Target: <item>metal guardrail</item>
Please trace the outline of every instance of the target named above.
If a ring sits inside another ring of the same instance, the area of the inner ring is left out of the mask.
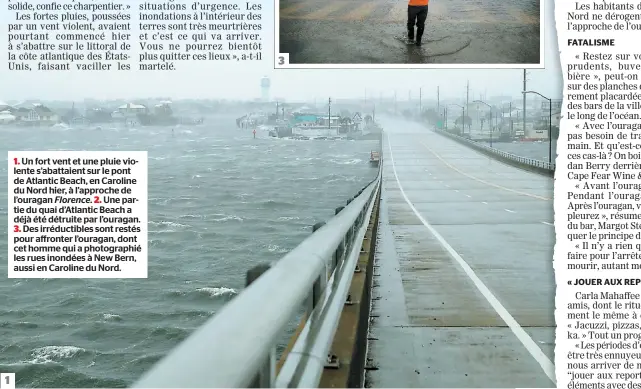
[[[524,157],[511,153],[499,150],[480,143],[468,138],[467,138],[438,129],[434,129],[435,132],[448,136],[462,142],[468,143],[471,147],[495,154],[503,158],[507,159],[526,165],[550,171],[555,171],[555,163],[551,163],[531,158]]]
[[[326,223],[316,224],[314,233],[273,265],[259,265],[248,272],[248,286],[217,313],[138,380],[133,386],[141,388],[288,387],[317,387],[325,366],[331,364],[328,355],[350,287],[376,197],[381,185],[382,162],[376,177],[343,207],[337,208],[335,216]],[[306,310],[306,323],[276,376],[276,346],[288,323],[298,314],[304,302]]]

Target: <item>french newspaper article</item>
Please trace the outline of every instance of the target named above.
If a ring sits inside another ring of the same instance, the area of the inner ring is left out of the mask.
[[[641,54],[635,53],[636,32],[641,29],[641,3],[632,1],[482,0],[7,0],[0,4],[0,150],[0,214],[8,221],[0,234],[0,318],[0,388],[373,387],[641,389],[641,261],[641,137],[639,127]]]
[[[556,20],[561,61],[564,74],[564,101],[555,188],[555,225],[557,237],[554,265],[557,277],[556,316],[557,329],[556,348],[558,387],[579,388],[637,388],[641,383],[639,311],[641,304],[639,261],[641,249],[641,232],[639,223],[641,164],[640,122],[639,55],[634,49],[635,34],[641,27],[641,3],[625,1],[604,2],[579,1],[556,3]]]

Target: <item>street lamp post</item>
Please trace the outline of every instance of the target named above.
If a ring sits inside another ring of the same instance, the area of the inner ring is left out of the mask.
[[[464,135],[465,116],[465,108],[464,106],[453,103],[452,103],[448,105],[451,105],[456,106],[462,108],[462,115],[463,113],[462,120],[462,130],[461,134]]]
[[[492,110],[492,106],[485,102],[480,100],[475,100],[472,102],[481,103],[485,105],[490,108],[490,116],[489,120],[490,126],[490,148],[494,147],[493,146],[493,133]]]
[[[448,129],[448,111],[447,107],[448,106],[444,107],[444,116],[445,122],[444,120],[444,125],[446,132]]]
[[[535,91],[523,91],[523,95],[530,93],[538,95],[543,98],[547,100],[549,103],[549,127],[548,134],[549,146],[548,161],[551,166],[552,162],[552,99],[549,98]]]

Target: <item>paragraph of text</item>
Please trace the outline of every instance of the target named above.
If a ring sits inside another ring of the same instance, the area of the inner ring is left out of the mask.
[[[9,278],[147,278],[147,152],[49,151],[9,152],[8,154],[8,187],[9,209],[8,260]]]
[[[561,129],[555,197],[557,243],[555,253],[555,268],[557,272],[557,307],[563,307],[563,312],[557,311],[557,363],[558,387],[606,389],[610,388],[635,389],[641,387],[641,330],[639,326],[641,311],[641,151],[641,113],[640,53],[628,51],[635,46],[641,26],[641,5],[637,2],[578,2],[556,2],[559,43],[567,48],[561,48],[561,62],[565,72],[564,113]]]
[[[236,2],[198,2],[189,0],[156,2],[152,1],[96,0],[58,1],[29,0],[8,3],[8,23],[6,27],[8,32],[8,69],[12,71],[143,71],[176,70],[181,62],[254,61],[262,60],[262,5],[256,1]]]

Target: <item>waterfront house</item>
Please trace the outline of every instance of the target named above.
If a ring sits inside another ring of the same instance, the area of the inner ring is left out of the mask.
[[[41,104],[36,103],[29,106],[23,106],[16,109],[11,114],[16,117],[16,122],[22,125],[29,126],[50,126],[59,122],[60,118],[56,113],[49,108]]]
[[[142,114],[147,112],[147,106],[131,103],[127,103],[118,107],[117,110],[123,117],[134,117],[138,115],[138,114]]]
[[[132,126],[140,124],[139,115],[143,115],[149,112],[148,111],[147,107],[143,105],[132,103],[128,103],[118,107],[111,115],[113,119],[124,123]]]
[[[4,110],[6,111],[0,111],[0,125],[6,124],[10,124],[14,122],[15,122],[16,118],[9,110]]]

